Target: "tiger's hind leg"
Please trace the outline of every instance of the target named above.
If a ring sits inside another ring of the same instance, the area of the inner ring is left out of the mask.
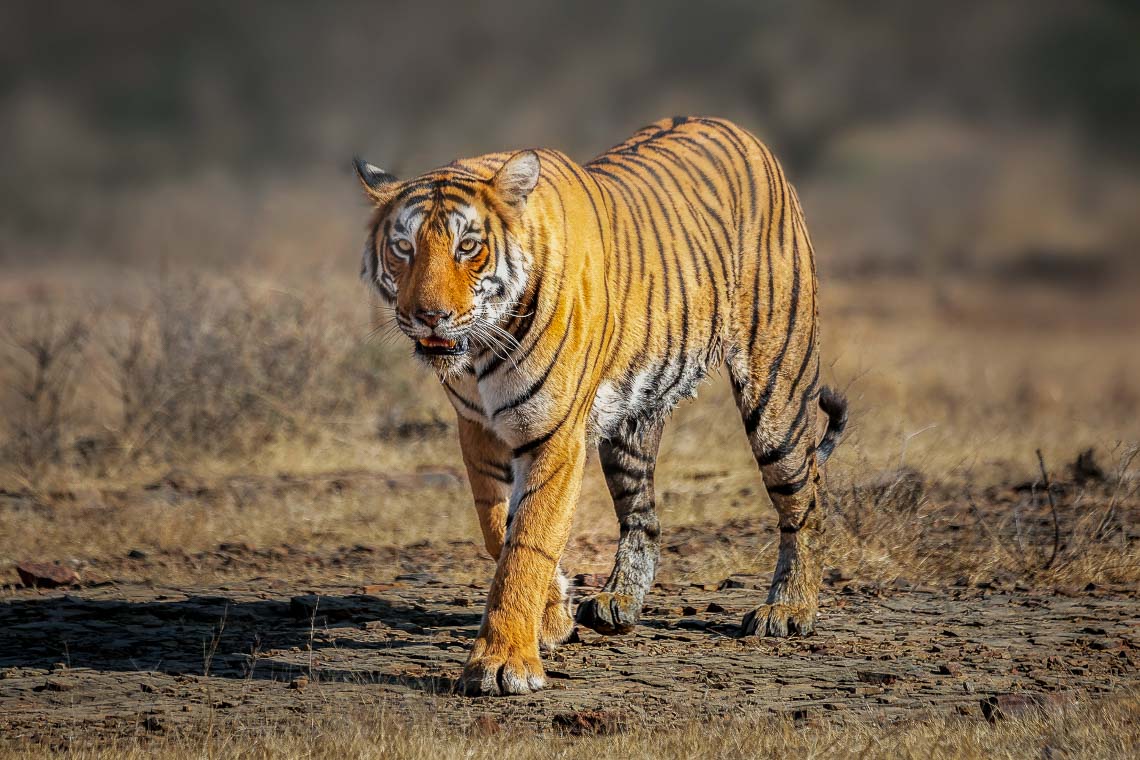
[[[802,365],[816,364],[815,374],[802,372],[790,390],[781,387],[773,391],[733,383],[754,456],[760,468],[768,494],[777,511],[780,536],[777,562],[766,603],[746,614],[742,624],[744,635],[773,636],[805,635],[814,632],[822,573],[821,541],[823,525],[816,451],[816,424],[819,405],[818,366],[814,356],[808,356]]]
[[[645,596],[653,582],[660,553],[659,537],[660,529],[654,503],[653,474],[664,422],[631,419],[626,422],[616,436],[599,444],[601,464],[620,525],[620,537],[613,570],[601,592],[579,604],[576,621],[604,635],[629,633],[638,622]]]

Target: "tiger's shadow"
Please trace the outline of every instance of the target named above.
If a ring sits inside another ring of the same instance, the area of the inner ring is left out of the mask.
[[[93,599],[64,595],[0,601],[0,630],[5,631],[5,646],[0,649],[0,669],[88,669],[99,672],[146,672],[242,679],[290,680],[302,674],[325,681],[357,681],[365,683],[400,683],[436,693],[452,690],[450,678],[421,676],[400,651],[419,647],[429,652],[448,649],[444,663],[458,668],[480,622],[481,612],[432,611],[402,601],[363,595],[295,598],[291,601],[277,600],[238,601],[221,596],[197,596],[171,601],[133,601]],[[363,650],[360,669],[313,666],[310,652],[326,650]],[[377,631],[363,638],[350,632],[368,625]]]

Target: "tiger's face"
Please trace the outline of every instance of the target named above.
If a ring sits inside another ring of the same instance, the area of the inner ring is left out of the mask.
[[[394,313],[393,318],[401,331],[414,342],[415,354],[443,376],[469,367],[471,355],[480,349],[502,354],[510,349],[514,339],[500,324],[513,311],[526,285],[528,266],[513,233],[527,198],[538,182],[539,160],[533,151],[522,151],[509,158],[489,181],[459,169],[445,169],[404,182],[362,161],[355,162],[358,176],[377,209],[364,252],[362,274]]]

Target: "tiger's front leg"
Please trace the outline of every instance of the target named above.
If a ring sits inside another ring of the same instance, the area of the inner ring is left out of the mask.
[[[510,498],[514,481],[510,449],[492,430],[459,414],[458,419],[459,439],[486,550],[494,560],[498,561],[504,541]],[[571,637],[574,630],[574,621],[571,615],[564,577],[559,569],[549,585],[539,637],[541,648],[551,650]]]
[[[553,583],[558,584],[558,564],[568,538],[574,508],[579,495],[585,458],[585,438],[582,429],[558,434],[515,461],[516,480],[502,548],[489,595],[484,620],[463,673],[461,685],[465,693],[491,695],[525,694],[542,688],[546,682],[539,651]]]

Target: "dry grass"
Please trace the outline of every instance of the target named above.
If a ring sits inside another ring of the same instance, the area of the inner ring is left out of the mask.
[[[110,743],[93,743],[84,737],[61,738],[50,751],[53,756],[74,759],[164,757],[175,758],[341,758],[350,757],[531,759],[616,757],[739,758],[766,757],[977,759],[983,758],[1131,758],[1140,742],[1140,697],[1125,695],[1106,700],[990,724],[978,720],[943,716],[886,725],[864,721],[796,723],[786,718],[711,718],[668,728],[654,728],[636,724],[612,735],[572,737],[553,732],[539,733],[506,730],[492,735],[455,731],[433,724],[426,712],[417,721],[362,709],[358,714],[336,718],[302,718],[287,724],[224,726],[205,725],[186,734],[157,738],[144,734]],[[1,758],[39,757],[49,753],[43,747],[0,747]]]
[[[462,467],[446,400],[399,343],[370,339],[367,300],[357,284],[344,277],[301,288],[292,275],[279,271],[272,286],[250,274],[223,278],[166,278],[152,283],[98,281],[98,298],[68,279],[26,278],[22,289],[10,283],[3,312],[12,339],[3,368],[1,489],[24,496],[0,510],[0,563],[33,556],[80,562],[123,555],[128,549],[203,551],[232,540],[265,547],[288,542],[312,547],[473,539],[478,533],[462,485],[377,492],[350,488],[334,494],[232,488],[233,477],[341,473],[382,474]],[[1130,512],[1116,513],[1112,531],[1102,530],[1115,502],[1129,503],[1136,495],[1135,467],[1121,467],[1140,433],[1140,356],[1118,348],[1137,339],[1136,305],[1125,294],[1109,292],[1094,302],[1075,291],[1021,289],[1014,299],[983,283],[927,285],[914,281],[825,283],[823,312],[828,380],[851,396],[852,430],[826,472],[836,516],[829,538],[831,564],[860,577],[930,582],[996,573],[1039,576],[1040,552],[1050,548],[1018,527],[1041,516],[1042,499],[1011,503],[1005,513],[958,520],[970,535],[970,551],[923,541],[931,523],[966,509],[968,492],[1036,478],[1036,448],[1059,479],[1077,451],[1094,446],[1120,486],[1114,492],[1074,491],[1061,499],[1066,548],[1048,579],[1060,582],[1107,581],[1138,577],[1136,544],[1128,539]],[[698,402],[682,405],[667,428],[657,478],[659,508],[667,530],[747,519],[766,526],[772,519],[724,377],[713,375]],[[590,464],[575,534],[605,543],[617,534],[609,498],[596,463]],[[711,558],[704,574],[769,571],[775,546],[727,545]],[[210,498],[157,499],[143,488],[170,474],[214,490]],[[27,401],[37,382],[36,345],[61,354],[40,395],[55,401],[40,408]],[[570,557],[580,570],[608,570],[607,552],[582,550]],[[897,473],[921,473],[921,489],[888,489]],[[35,456],[28,442],[47,440],[53,453]],[[421,519],[423,503],[430,503],[432,520]]]

